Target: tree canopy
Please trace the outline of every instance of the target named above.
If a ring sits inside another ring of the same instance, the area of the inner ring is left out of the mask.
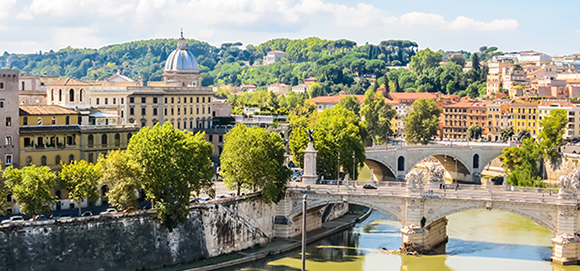
[[[390,105],[385,103],[385,100],[382,94],[378,92],[368,91],[363,102],[363,106],[360,114],[363,116],[363,122],[367,129],[373,144],[382,144],[386,142],[388,137],[394,134],[393,130],[391,129],[392,121],[396,114],[396,111],[392,109]]]
[[[107,156],[100,156],[98,162],[101,173],[100,183],[108,188],[106,195],[108,198],[110,204],[118,209],[123,210],[132,206],[136,208],[137,206],[137,194],[141,189],[141,183],[138,177],[139,173],[139,165],[129,155],[126,150],[114,150],[108,152]]]
[[[47,166],[39,167],[32,165],[17,169],[11,166],[4,170],[2,177],[6,179],[6,184],[12,192],[15,201],[21,205],[21,213],[37,215],[51,211],[51,207],[57,202],[57,198],[52,191],[57,183],[57,175],[53,172]]]
[[[262,128],[256,127],[248,128],[243,124],[239,124],[226,134],[225,139],[224,148],[221,157],[221,167],[224,178],[224,183],[228,189],[235,189],[239,193],[242,188],[254,191],[261,191],[264,202],[269,203],[273,202],[276,203],[283,199],[286,191],[286,184],[290,175],[290,171],[284,164],[285,158],[284,156],[285,150],[283,141],[279,134],[269,132]]]
[[[154,201],[158,216],[171,227],[174,223],[183,221],[187,215],[187,208],[192,191],[198,194],[203,190],[209,190],[212,185],[213,167],[209,158],[213,151],[213,146],[205,140],[203,133],[194,134],[190,132],[174,129],[170,122],[166,122],[162,127],[158,123],[153,127],[145,127],[132,137],[127,149],[130,158],[138,165],[140,181],[148,199]]]
[[[439,130],[439,118],[441,111],[436,102],[430,99],[419,98],[412,105],[413,110],[410,111],[407,117],[405,117],[405,131],[407,143],[415,144],[419,143],[422,144],[426,144],[430,141],[432,137],[436,136]]]
[[[100,178],[100,171],[98,167],[83,160],[80,161],[72,161],[71,163],[67,164],[62,163],[62,168],[59,174],[63,188],[65,188],[68,192],[69,197],[77,203],[80,215],[81,213],[81,203],[86,199],[89,201],[95,201],[98,196],[97,186]]]

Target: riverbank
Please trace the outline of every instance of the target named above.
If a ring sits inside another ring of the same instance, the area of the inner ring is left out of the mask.
[[[247,263],[275,255],[287,252],[301,247],[301,235],[293,238],[275,238],[269,243],[263,247],[246,250],[240,252],[224,255],[193,263],[186,265],[182,265],[163,269],[163,271],[206,271],[217,270]],[[348,229],[352,227],[357,223],[364,220],[370,216],[372,209],[367,208],[363,211],[351,211],[339,218],[322,224],[321,228],[307,232],[307,244],[320,240],[334,234]]]

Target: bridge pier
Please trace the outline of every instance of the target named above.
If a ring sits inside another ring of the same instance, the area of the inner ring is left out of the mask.
[[[557,230],[556,237],[552,239],[553,247],[553,255],[551,258],[553,262],[564,265],[574,265],[580,263],[580,240],[576,234],[576,229],[578,225],[576,199],[576,195],[571,193],[566,193],[565,191],[561,191],[559,197],[557,224]]]
[[[436,221],[425,227],[423,227],[412,225],[406,226],[401,229],[402,237],[402,243],[401,252],[411,253],[416,252],[423,254],[431,254],[434,250],[436,248],[443,244],[446,244],[448,240],[447,231],[447,225],[448,221],[445,217]]]

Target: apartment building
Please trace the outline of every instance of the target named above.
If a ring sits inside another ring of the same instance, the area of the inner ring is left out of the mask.
[[[0,147],[0,165],[6,166],[13,165],[19,165],[20,157],[19,127],[18,122],[19,112],[18,108],[19,104],[19,92],[18,88],[19,76],[19,71],[17,70],[0,69],[0,118],[1,123],[0,136],[0,143],[2,147]]]
[[[538,102],[515,102],[511,104],[510,112],[512,117],[510,124],[513,127],[516,134],[525,129],[529,130],[533,138],[537,136],[539,132],[538,113]]]

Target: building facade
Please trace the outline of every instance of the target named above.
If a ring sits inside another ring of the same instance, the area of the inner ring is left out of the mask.
[[[525,129],[530,131],[533,138],[537,137],[539,129],[538,116],[538,102],[515,102],[511,104],[510,112],[512,117],[510,124],[514,129],[514,133],[518,134],[520,131]]]
[[[0,69],[0,119],[2,127],[0,130],[0,138],[2,147],[0,149],[0,162],[5,166],[14,165],[19,165],[20,157],[19,127],[18,123],[19,113],[19,91],[18,87],[19,77],[19,70],[14,70]]]

